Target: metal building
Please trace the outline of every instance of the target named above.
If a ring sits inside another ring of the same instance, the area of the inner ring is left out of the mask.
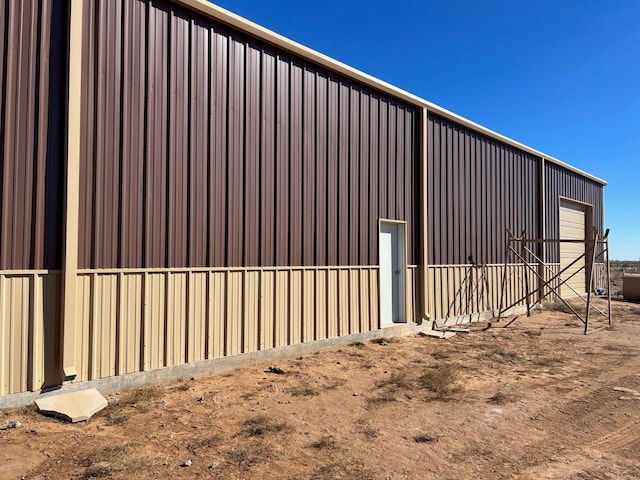
[[[268,351],[335,338],[483,312],[497,305],[504,266],[506,229],[542,238],[582,236],[593,225],[602,231],[604,181],[282,37],[203,0],[7,0],[0,9],[0,94],[0,405],[50,387],[121,376],[141,382],[159,370],[188,364],[213,365],[221,359]],[[556,269],[575,252],[549,247],[539,250],[540,257]],[[486,289],[477,289],[468,273],[482,263]],[[585,282],[578,276],[573,287],[585,291]]]

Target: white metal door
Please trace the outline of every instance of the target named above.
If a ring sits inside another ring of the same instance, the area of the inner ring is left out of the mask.
[[[404,224],[381,221],[379,246],[380,250],[380,293],[381,325],[386,325],[405,322],[405,278],[406,266],[405,257]]]

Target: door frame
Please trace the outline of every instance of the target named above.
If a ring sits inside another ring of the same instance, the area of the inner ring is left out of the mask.
[[[399,324],[408,324],[407,287],[407,221],[382,218],[379,218],[378,225],[378,268],[379,274],[378,289],[379,327],[384,328]],[[381,231],[383,224],[389,224],[396,225],[398,228],[398,237],[398,247],[402,250],[399,254],[399,258],[402,262],[400,273],[401,278],[398,290],[398,295],[400,304],[398,309],[402,316],[402,322],[383,323],[382,301],[381,290],[381,280],[382,278],[380,266],[381,249],[380,240]]]

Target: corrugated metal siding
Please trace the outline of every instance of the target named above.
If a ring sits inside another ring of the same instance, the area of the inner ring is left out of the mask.
[[[0,5],[0,115],[0,219],[0,270],[21,269],[60,269],[61,261],[62,178],[64,146],[66,63],[65,59],[67,28],[66,2],[52,0],[28,1],[8,0]]]
[[[416,130],[417,115],[415,109],[220,25],[166,1],[94,1],[86,10],[85,33],[88,44],[84,58],[83,153],[81,169],[80,268],[222,266],[377,265],[378,217],[408,221],[409,263],[416,263],[413,232],[417,221]]]
[[[540,159],[488,138],[430,114],[428,118],[428,131],[427,184],[428,259],[430,265],[453,265],[469,263],[468,257],[472,255],[474,262],[486,264],[505,262],[506,228],[517,234],[526,231],[526,235],[535,238],[539,236],[539,177]]]
[[[427,281],[429,286],[427,294],[427,309],[434,319],[464,316],[470,316],[466,320],[471,321],[479,319],[476,314],[498,310],[502,298],[502,306],[507,306],[525,296],[525,274],[533,291],[537,285],[537,276],[529,269],[525,269],[523,264],[510,263],[507,267],[506,284],[503,292],[503,278],[505,270],[504,264],[487,265],[483,274],[483,269],[469,265],[427,266]],[[517,306],[527,305],[523,299]],[[531,295],[533,301],[535,296]]]
[[[377,267],[331,267],[301,268],[276,268],[217,270],[143,270],[80,272],[78,279],[76,364],[79,370],[76,382],[194,362],[379,329],[378,294],[379,272]],[[0,276],[7,307],[13,309],[28,309],[29,277],[12,278],[9,283]],[[0,369],[0,377],[7,379],[0,394],[27,390],[28,373],[26,361],[19,369],[6,362],[2,362],[11,378]],[[1,338],[15,354],[10,359],[26,357],[28,338],[27,331],[0,330]],[[410,319],[415,315],[412,305],[415,300],[415,267],[407,270],[407,297]]]
[[[602,185],[552,163],[545,162],[546,198],[546,238],[559,238],[559,219],[560,197],[576,200],[592,206],[593,225],[597,227],[599,233],[604,235],[604,190]],[[559,245],[547,245],[546,250],[546,261],[559,264]]]
[[[22,392],[28,390],[35,391],[47,386],[55,385],[60,383],[59,347],[60,277],[59,273],[46,273],[42,271],[35,271],[27,274],[0,273],[0,340],[0,395]]]

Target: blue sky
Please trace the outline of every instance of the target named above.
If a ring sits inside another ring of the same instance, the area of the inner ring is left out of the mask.
[[[404,0],[388,1],[284,0],[215,0],[217,4],[278,33],[428,100],[480,124],[608,181],[605,191],[605,224],[611,231],[611,259],[640,260],[640,1],[546,0],[531,2],[508,0],[460,1]]]

